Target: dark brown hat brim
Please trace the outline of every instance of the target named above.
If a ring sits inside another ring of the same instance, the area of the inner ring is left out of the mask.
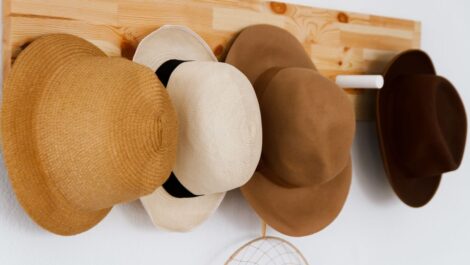
[[[404,74],[435,74],[434,67],[430,58],[424,52],[417,50],[412,50],[403,53],[393,59],[384,72],[384,86],[379,92],[377,98],[377,128],[384,166],[388,179],[393,189],[400,199],[406,204],[413,207],[419,207],[423,206],[431,200],[438,188],[441,180],[441,175],[433,176],[410,176],[410,173],[404,171],[399,165],[391,150],[394,143],[392,134],[393,130],[393,102],[400,99],[394,99],[394,92],[397,88],[393,86],[393,80],[397,77]]]
[[[350,189],[352,172],[352,165],[350,160],[344,170],[337,176],[331,180],[323,184],[299,188],[288,188],[273,182],[260,171],[257,171],[249,182],[241,188],[242,193],[247,200],[257,213],[265,222],[278,231],[289,236],[304,236],[312,234],[321,230],[333,222],[340,212],[345,202]]]

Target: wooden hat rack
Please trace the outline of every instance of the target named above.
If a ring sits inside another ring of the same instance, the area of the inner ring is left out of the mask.
[[[271,24],[284,28],[296,36],[303,44],[306,50],[321,73],[344,87],[355,105],[357,120],[373,120],[375,116],[375,98],[377,89],[363,89],[380,86],[380,76],[368,76],[352,77],[347,75],[379,75],[393,56],[402,51],[420,47],[420,23],[416,21],[382,17],[368,14],[353,13],[260,0],[235,1],[231,0],[69,0],[3,0],[3,55],[4,77],[9,71],[12,63],[16,57],[27,44],[39,36],[52,33],[67,33],[79,36],[95,44],[109,55],[131,58],[139,41],[149,33],[164,24],[179,24],[188,26],[202,36],[211,47],[218,58],[223,59],[233,37],[244,27],[255,24]]]

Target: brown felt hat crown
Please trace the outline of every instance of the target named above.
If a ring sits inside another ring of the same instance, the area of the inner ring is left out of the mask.
[[[92,227],[105,217],[113,205],[133,200],[152,192],[167,179],[175,162],[178,130],[176,116],[166,91],[150,69],[121,58],[110,58],[89,42],[70,35],[58,34],[44,36],[30,44],[18,57],[4,86],[2,117],[2,125],[4,156],[12,186],[22,206],[35,222],[51,232],[63,235],[70,235],[82,232]]]
[[[443,173],[457,169],[461,162],[465,146],[467,124],[464,106],[456,90],[451,83],[444,78],[436,75],[432,62],[428,55],[418,50],[411,50],[400,54],[391,61],[384,74],[385,84],[378,94],[377,117],[377,124],[386,173],[393,188],[403,202],[414,207],[421,207],[431,200],[438,187]]]
[[[351,167],[350,150],[355,130],[355,119],[352,105],[344,92],[335,84],[319,74],[298,40],[285,30],[273,26],[259,25],[245,28],[237,38],[229,51],[226,61],[235,66],[245,73],[253,84],[260,104],[263,128],[263,146],[260,164],[253,178],[241,189],[244,196],[262,219],[278,231],[291,236],[305,236],[321,230],[333,221],[342,209],[348,193],[351,181]]]

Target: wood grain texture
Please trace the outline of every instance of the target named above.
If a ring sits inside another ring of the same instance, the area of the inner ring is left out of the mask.
[[[164,24],[180,24],[190,27],[205,39],[219,59],[223,60],[234,36],[242,29],[247,26],[260,23],[276,25],[286,29],[298,38],[322,74],[332,79],[339,74],[380,74],[387,62],[395,55],[403,50],[420,47],[420,23],[415,21],[301,6],[261,0],[247,0],[243,1],[231,0],[3,0],[3,53],[4,77],[8,74],[12,62],[26,45],[39,36],[49,33],[67,33],[79,36],[89,40],[111,56],[123,56],[131,59],[138,43],[147,34]],[[375,113],[375,91],[357,90],[347,90],[356,108],[357,120],[373,120]]]

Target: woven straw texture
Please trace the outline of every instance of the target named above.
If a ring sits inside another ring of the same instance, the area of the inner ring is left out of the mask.
[[[64,235],[80,233],[92,227],[105,217],[113,205],[136,199],[153,191],[167,179],[175,162],[178,128],[176,115],[166,91],[150,69],[120,58],[108,58],[96,47],[82,39],[69,35],[57,34],[45,36],[33,42],[18,58],[4,87],[2,126],[4,154],[9,176],[18,199],[25,210],[39,225],[52,232]]]

